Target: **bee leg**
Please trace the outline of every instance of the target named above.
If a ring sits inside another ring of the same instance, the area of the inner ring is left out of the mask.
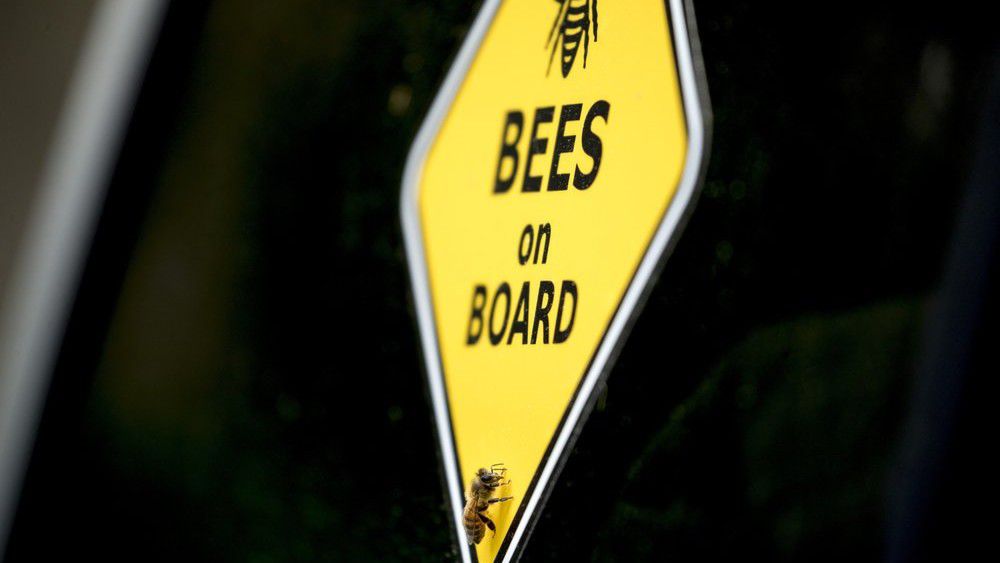
[[[511,496],[507,497],[497,498],[488,499],[487,504],[493,504],[508,501],[514,498]]]
[[[491,530],[491,532],[495,535],[496,531],[496,527],[493,521],[489,517],[482,513],[479,513],[478,516],[481,521]]]

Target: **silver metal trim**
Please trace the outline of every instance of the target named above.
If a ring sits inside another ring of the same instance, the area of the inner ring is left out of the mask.
[[[463,563],[471,563],[470,551],[466,549],[463,535],[462,512],[464,501],[460,493],[462,489],[453,442],[450,419],[445,393],[429,286],[418,207],[417,190],[427,155],[435,139],[500,4],[500,0],[486,0],[459,52],[418,133],[407,159],[404,171],[400,211],[412,287],[434,411],[440,450],[444,464],[446,482],[452,512],[456,545],[462,546],[460,552]]]
[[[0,553],[2,557],[52,370],[105,192],[165,6],[164,0],[102,0],[95,8],[48,155],[23,244],[13,270],[0,321]]]

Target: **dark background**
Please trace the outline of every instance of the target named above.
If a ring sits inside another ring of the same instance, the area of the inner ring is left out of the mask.
[[[7,554],[8,561],[34,561],[67,554],[135,561],[441,560],[453,555],[398,223],[398,193],[406,151],[479,5],[465,1],[310,0],[265,4],[220,0],[204,6],[175,3],[169,13],[115,174],[60,356]],[[988,104],[996,33],[970,1],[928,11],[908,3],[782,8],[747,2],[695,2],[714,119],[709,169],[698,205],[618,360],[525,551],[524,560],[715,560],[821,561],[934,558],[970,550],[970,498],[981,472],[968,472],[973,432],[982,426],[954,413],[978,412],[977,386],[996,364],[971,361],[935,370],[942,348],[983,340],[979,332],[938,334],[955,301],[995,312],[995,293],[947,291],[950,272],[972,268],[956,256],[985,242],[959,237],[963,223],[997,225],[961,211],[980,151],[991,161]],[[920,392],[943,374],[950,393]],[[960,317],[958,324],[979,330],[981,319]]]

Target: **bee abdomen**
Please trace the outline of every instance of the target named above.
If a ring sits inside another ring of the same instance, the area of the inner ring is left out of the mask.
[[[467,537],[470,544],[478,544],[483,538],[485,534],[485,528],[483,524],[476,514],[466,514],[464,517],[464,525]]]
[[[589,3],[585,1],[573,4],[573,0],[567,0],[570,2],[566,9],[566,13],[560,28],[562,39],[562,48],[561,63],[563,76],[567,77],[577,54],[580,44],[581,36],[588,40],[587,32],[590,26]],[[584,47],[584,66],[586,65],[587,47],[585,42]]]

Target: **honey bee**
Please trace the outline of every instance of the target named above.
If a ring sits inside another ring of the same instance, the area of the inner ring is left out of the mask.
[[[502,463],[491,465],[489,469],[480,468],[472,479],[466,495],[466,503],[463,513],[465,529],[469,545],[478,544],[483,538],[485,534],[484,524],[495,534],[496,530],[495,524],[485,513],[490,505],[510,500],[514,497],[506,497],[492,498],[498,486],[510,484],[510,480],[504,481],[503,478],[507,470]]]
[[[561,43],[561,67],[562,75],[565,79],[571,70],[581,43],[581,34],[584,50],[582,67],[586,68],[590,36],[591,24],[593,24],[593,36],[596,43],[598,34],[598,23],[597,0],[556,0],[560,6],[550,32],[546,47],[552,47],[546,76],[549,72],[557,49]]]

